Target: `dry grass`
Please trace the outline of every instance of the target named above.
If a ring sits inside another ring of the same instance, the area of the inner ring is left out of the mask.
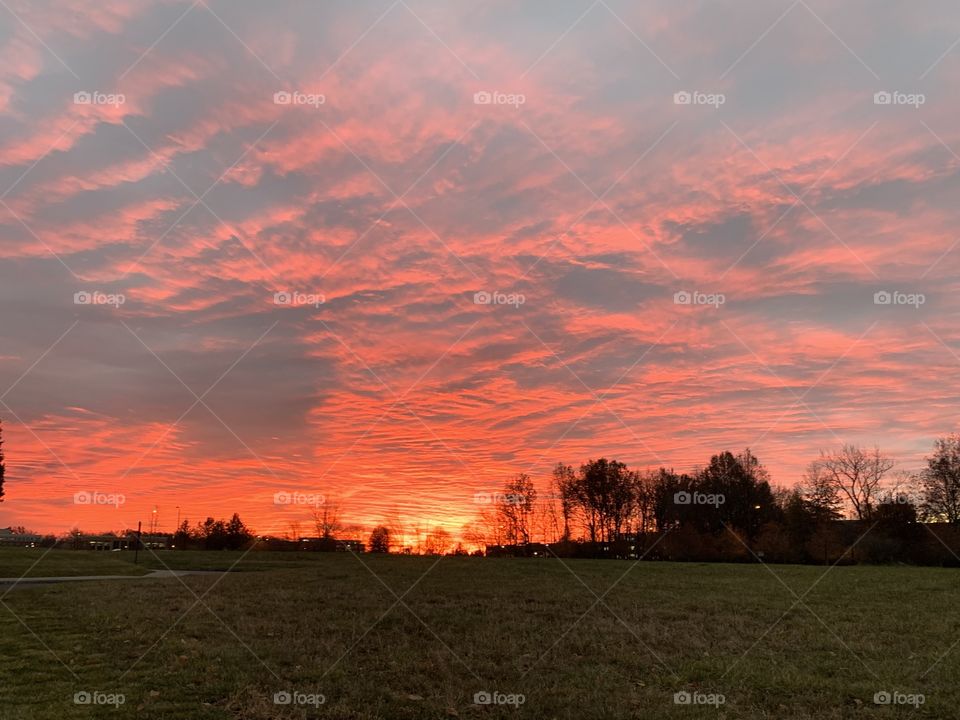
[[[925,568],[861,567],[826,569],[814,567],[632,563],[613,561],[505,560],[329,555],[289,556],[253,552],[239,566],[269,568],[258,572],[117,584],[92,583],[13,591],[1,607],[3,683],[0,705],[3,718],[137,717],[142,718],[496,718],[833,718],[952,717],[960,703],[957,674],[960,649],[937,661],[960,636],[956,610],[960,593],[955,571]],[[127,701],[117,711],[73,705],[75,691],[123,692]],[[884,690],[926,695],[920,709],[874,705],[874,693]],[[474,693],[486,690],[526,696],[521,707],[474,705]],[[675,705],[674,692],[722,693],[727,701],[719,707]],[[181,553],[162,560],[209,567],[240,556],[221,553]],[[285,690],[326,696],[320,707],[274,705],[274,694]]]

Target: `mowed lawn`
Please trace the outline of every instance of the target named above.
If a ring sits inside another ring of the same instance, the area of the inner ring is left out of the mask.
[[[142,565],[134,565],[126,559],[126,553],[54,550],[43,548],[26,548],[9,547],[0,549],[0,578],[20,578],[111,575],[141,575],[147,573],[149,568]]]
[[[902,567],[815,567],[531,559],[434,558],[335,554],[167,553],[148,559],[147,565],[247,570],[225,574],[19,588],[4,595],[0,611],[0,718],[85,718],[489,718],[947,718],[960,716],[960,573],[956,570]],[[125,702],[117,707],[74,704],[77,692],[123,694]],[[876,705],[877,692],[924,695],[923,705]],[[700,700],[723,695],[721,706],[674,703],[677,692],[697,693]],[[511,705],[474,704],[476,692],[519,702]],[[275,705],[274,694],[286,692],[303,704]]]

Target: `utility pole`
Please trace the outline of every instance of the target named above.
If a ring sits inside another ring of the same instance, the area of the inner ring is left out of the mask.
[[[138,562],[138,555],[139,549],[141,542],[141,535],[142,521],[138,521],[138,526],[136,542],[135,551],[135,564],[139,563]]]

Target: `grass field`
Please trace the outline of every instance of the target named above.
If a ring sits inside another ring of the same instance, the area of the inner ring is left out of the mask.
[[[135,565],[128,561],[125,553],[56,550],[50,551],[40,548],[0,548],[0,578],[15,577],[75,576],[100,575],[141,575],[148,571],[148,565]]]
[[[960,638],[960,579],[955,570],[903,567],[815,567],[407,557],[334,554],[188,553],[141,557],[149,567],[226,569],[239,560],[235,573],[156,580],[75,583],[15,590],[4,595],[0,609],[0,718],[389,718],[836,718],[956,718],[960,701],[960,647],[947,653]],[[104,558],[54,550],[40,565],[60,568],[91,563],[126,564],[129,554]],[[116,708],[74,704],[77,692],[124,695],[124,703]],[[677,692],[699,693],[697,700],[726,700],[718,706],[674,703]],[[915,704],[877,705],[873,697],[884,690]],[[510,705],[474,704],[474,695],[498,692]],[[31,554],[19,559],[6,552],[0,556],[2,567],[28,567]],[[275,693],[294,693],[299,704],[274,704]]]

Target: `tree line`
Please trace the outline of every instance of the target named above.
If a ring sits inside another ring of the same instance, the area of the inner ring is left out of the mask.
[[[756,557],[796,562],[848,559],[926,561],[935,554],[930,546],[943,545],[952,553],[960,551],[960,434],[937,438],[921,472],[913,474],[895,471],[896,462],[879,449],[847,444],[837,449],[821,451],[794,488],[773,488],[767,469],[749,449],[736,454],[726,451],[713,455],[707,464],[691,473],[679,473],[664,467],[640,472],[609,458],[590,459],[577,468],[560,462],[553,470],[548,493],[543,498],[525,473],[508,479],[494,501],[479,510],[477,520],[464,527],[464,538],[520,553],[536,539],[551,545],[550,553],[667,557],[674,559],[734,559]],[[948,526],[924,535],[924,527]]]
[[[254,534],[241,519],[238,513],[234,513],[229,520],[216,519],[208,517],[191,528],[188,520],[184,519],[172,537],[172,547],[180,549],[235,550],[245,548],[254,538]]]

